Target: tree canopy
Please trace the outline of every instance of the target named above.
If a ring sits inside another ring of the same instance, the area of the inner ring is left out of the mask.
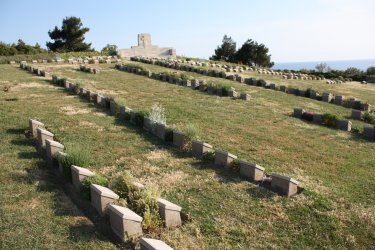
[[[117,55],[117,47],[118,46],[114,45],[107,44],[101,51],[101,52],[108,53],[108,55],[113,56]]]
[[[0,55],[3,56],[23,55],[29,55],[43,53],[47,52],[45,49],[41,48],[39,44],[37,42],[34,46],[26,44],[23,40],[19,39],[17,43],[8,44],[1,42],[0,43]]]
[[[93,51],[91,48],[91,43],[84,43],[85,38],[84,36],[90,29],[86,27],[82,27],[83,25],[80,18],[72,16],[73,17],[67,17],[63,20],[62,25],[60,30],[57,26],[51,31],[51,29],[48,33],[50,37],[55,42],[47,42],[46,44],[49,50],[56,52],[66,52],[89,51]]]
[[[375,75],[375,66],[370,66],[372,67],[368,67],[366,71],[366,75]]]
[[[227,62],[229,62],[233,61],[235,53],[236,53],[236,43],[231,39],[233,38],[226,36],[228,35],[224,35],[222,42],[222,45],[217,47],[216,51],[215,49],[215,54],[209,59],[214,60],[223,60]]]
[[[214,60],[223,60],[227,62],[240,63],[246,64],[252,66],[272,67],[274,64],[271,60],[271,55],[269,55],[269,49],[265,45],[249,39],[236,51],[236,44],[231,37],[225,35],[222,41],[222,45],[217,47],[214,55],[209,59]]]

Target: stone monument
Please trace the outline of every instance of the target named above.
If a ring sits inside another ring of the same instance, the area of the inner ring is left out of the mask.
[[[164,48],[160,48],[159,46],[153,45],[152,46],[151,39],[151,35],[147,33],[141,33],[143,34],[138,34],[138,46],[133,46],[129,49],[120,49],[118,50],[118,54],[122,57],[131,57],[135,56],[152,57],[165,57],[163,58],[172,57],[172,58],[176,57],[176,53],[175,49],[170,47]]]

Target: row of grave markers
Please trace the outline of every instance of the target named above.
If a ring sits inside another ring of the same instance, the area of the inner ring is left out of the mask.
[[[300,73],[292,73],[280,72],[272,70],[262,69],[261,68],[257,69],[250,67],[236,67],[238,68],[223,67],[219,64],[210,64],[200,63],[191,63],[183,64],[178,60],[158,58],[136,57],[131,57],[131,60],[145,63],[158,65],[162,66],[175,65],[175,67],[187,68],[190,71],[204,71],[205,69],[194,67],[195,66],[219,67],[219,70],[206,70],[210,72],[225,72],[230,73],[228,72],[241,73],[245,71],[243,70],[248,70],[252,71],[253,70],[259,74],[279,76],[283,77],[285,79],[289,79],[312,80],[324,80],[324,78],[309,75]]]
[[[132,57],[131,60],[144,63],[153,64],[165,67],[172,68],[189,72],[193,72],[214,77],[224,78],[241,83],[254,86],[262,87],[273,90],[280,91],[285,93],[292,94],[297,96],[309,98],[342,106],[347,108],[367,111],[371,111],[371,105],[366,102],[359,100],[355,98],[349,98],[345,99],[345,97],[341,95],[336,95],[336,96],[331,93],[327,92],[320,94],[316,91],[311,89],[303,90],[297,88],[291,87],[284,85],[279,85],[275,83],[268,83],[262,79],[249,78],[245,78],[241,76],[237,75],[228,75],[224,72],[217,71],[213,70],[204,70],[197,68],[191,67],[187,67],[169,63],[161,60],[153,60],[146,58]]]
[[[80,58],[82,57],[74,58],[69,58],[67,61],[68,64],[91,64],[108,63],[106,64],[115,63],[119,63],[123,61],[116,56],[109,56],[105,57],[99,56],[97,57],[88,57]],[[46,59],[31,60],[30,63],[34,64],[41,63],[45,64],[46,63],[57,63],[61,64],[66,62],[66,60],[61,58],[57,58],[55,59],[50,59],[46,60]],[[7,63],[12,64],[16,64],[16,61],[10,61]],[[28,62],[24,60],[19,63],[25,64]]]
[[[309,121],[311,121],[316,124],[322,125],[323,123],[323,116],[324,115],[311,112],[306,112],[304,109],[300,108],[294,108],[293,112],[293,116],[299,118]],[[350,132],[352,127],[352,123],[350,120],[342,119],[343,120],[338,120],[336,126],[338,129]],[[362,136],[367,139],[370,140],[374,140],[375,138],[375,128],[374,126],[370,127],[365,125]],[[360,111],[356,110],[352,110],[352,117],[359,118],[361,117],[360,113],[363,113]]]
[[[251,163],[240,159],[240,175],[251,182],[270,184],[265,187],[270,186],[270,189],[278,193],[289,197],[294,195],[303,190],[299,182],[288,176],[281,175],[276,173],[272,173],[271,176],[267,176],[264,168],[254,163]],[[105,109],[109,109],[111,114],[125,121],[128,120],[133,124],[137,123],[136,118],[139,114],[127,106],[118,104],[109,98],[84,88],[80,88],[79,93],[80,97],[85,98],[89,101]],[[215,157],[214,162],[216,167],[220,167],[231,168],[233,160],[237,160],[237,156],[225,151],[219,150],[214,150],[210,144],[197,140],[192,140],[192,155],[199,159],[203,159],[204,155],[209,152],[215,152]],[[142,127],[145,130],[152,133],[160,139],[166,142],[168,129],[164,124],[158,123],[153,123],[148,117],[144,117],[142,123],[137,125]],[[187,143],[185,135],[179,131],[172,131],[173,135],[172,143],[179,148],[184,148],[185,143]],[[76,89],[77,85],[64,79],[59,79],[58,77],[54,76],[52,80],[54,84],[63,82],[62,85],[66,90],[76,93]]]
[[[109,214],[109,223],[114,233],[125,242],[131,238],[143,235],[142,224],[143,218],[128,208],[112,204],[121,197],[107,187],[94,184],[90,184],[91,205],[95,208],[99,215],[103,217]],[[45,129],[45,125],[41,122],[33,119],[29,119],[29,124],[30,138],[37,138],[37,147],[39,152],[46,157],[47,166],[51,168],[55,168],[55,159],[68,156],[64,152],[64,145],[54,140],[54,134]],[[182,208],[164,199],[159,198],[158,201],[160,217],[164,219],[166,227],[170,228],[182,226],[180,212]],[[96,174],[88,169],[72,165],[71,170],[72,184],[78,191],[85,178]],[[155,249],[159,249],[158,247],[164,247],[160,249],[172,249],[172,248],[162,241],[149,238],[141,238],[140,243],[141,249],[148,250]],[[63,174],[63,167],[60,161],[58,163],[59,172]],[[143,185],[138,183],[138,188],[143,189]]]
[[[209,67],[213,67],[219,68],[227,72],[239,72],[241,73],[245,71],[253,71],[259,74],[279,76],[283,77],[285,79],[290,79],[311,80],[324,80],[324,78],[306,74],[300,73],[283,72],[280,70],[276,70],[261,68],[254,67],[254,66],[250,67],[243,65],[232,65],[208,62],[203,62],[191,60],[188,61],[186,60],[167,58],[157,58],[137,57],[137,58],[156,61],[161,60],[159,61],[164,61],[170,63],[181,64],[185,64],[193,66]]]
[[[218,88],[212,84],[206,84],[206,80],[190,79],[184,79],[176,77],[161,73],[157,73],[140,69],[135,67],[130,66],[121,64],[115,64],[116,69],[130,73],[146,76],[153,79],[171,83],[171,84],[175,84],[180,86],[189,87],[194,90],[198,90],[202,92],[206,92],[209,94],[216,94],[219,96],[226,96],[231,97],[235,99],[248,100],[250,99],[250,94],[242,93],[238,94],[232,86],[228,92],[228,93],[224,94],[222,88]]]

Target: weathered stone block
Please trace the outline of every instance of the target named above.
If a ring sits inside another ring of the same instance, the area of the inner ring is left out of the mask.
[[[231,97],[236,98],[238,95],[236,91],[234,90],[229,90],[228,92],[228,96]]]
[[[286,92],[287,91],[287,87],[284,85],[280,85],[280,89],[278,89],[282,92]]]
[[[282,194],[287,196],[288,197],[292,196],[296,194],[298,190],[298,187],[299,183],[295,180],[294,179],[287,176],[280,175],[275,173],[273,173],[271,177],[271,186],[281,192]]]
[[[60,143],[50,139],[46,139],[46,150],[47,160],[47,164],[49,167],[53,167],[54,158],[57,153],[64,150],[64,145],[63,145]]]
[[[229,167],[232,161],[236,159],[238,157],[228,152],[220,150],[216,150],[215,153],[215,166],[220,167]]]
[[[71,167],[72,181],[74,187],[78,189],[80,188],[81,184],[81,182],[87,177],[92,176],[95,174],[89,170],[85,168],[80,167],[72,165]]]
[[[241,93],[240,95],[240,99],[245,100],[250,100],[250,96],[251,98],[250,94],[245,93]]]
[[[197,140],[193,140],[192,143],[192,152],[193,156],[197,158],[202,159],[205,153],[208,152],[213,151],[213,146],[207,143],[202,142]]]
[[[349,98],[347,103],[347,107],[350,108],[354,108],[356,99],[354,98]]]
[[[343,105],[344,97],[342,96],[335,96],[334,102],[337,106],[338,105],[342,106]]]
[[[313,114],[313,123],[318,124],[322,124],[323,120],[323,116],[320,114]]]
[[[140,246],[141,250],[174,250],[173,248],[168,245],[164,242],[163,241],[149,238],[141,238],[140,242]]]
[[[159,198],[158,201],[159,209],[159,213],[161,217],[164,221],[166,227],[168,228],[181,226],[182,222],[181,221],[180,211],[181,213],[181,207],[168,201],[164,199]]]
[[[367,103],[362,103],[361,106],[361,110],[366,111],[371,111],[371,105]]]
[[[262,181],[264,177],[264,173],[265,169],[257,164],[251,163],[241,160],[240,163],[240,175],[245,178],[250,180],[251,181]]]
[[[294,108],[293,116],[299,118],[301,118],[302,114],[306,111],[304,109],[300,108]]]
[[[173,131],[173,144],[176,146],[181,149],[185,147],[186,145],[185,135],[181,132],[177,131]]]
[[[33,137],[37,137],[37,129],[40,128],[44,128],[44,124],[38,121],[33,119],[29,119],[29,127],[30,135]]]
[[[99,94],[97,94],[96,99],[96,103],[98,106],[105,107],[105,97]]]
[[[92,206],[96,209],[101,216],[105,215],[107,211],[108,205],[119,199],[119,196],[111,190],[109,188],[94,184],[91,184],[90,186],[91,202]]]
[[[113,101],[110,101],[110,109],[111,115],[112,115],[116,116],[117,112],[117,103]]]
[[[143,124],[143,129],[150,132],[151,130],[152,132],[152,122],[150,118],[148,117],[144,117]]]
[[[45,140],[48,139],[53,140],[54,134],[53,134],[50,132],[46,130],[39,127],[38,129],[37,127],[37,131],[38,141],[39,147],[45,147],[46,145],[46,144]]]
[[[348,120],[339,120],[337,123],[337,125],[338,129],[346,131],[351,131],[352,122]]]
[[[360,120],[362,119],[362,115],[363,115],[362,111],[358,110],[354,110],[353,108],[352,113],[351,115],[352,119]]]
[[[109,210],[110,223],[111,227],[115,234],[119,237],[124,241],[128,241],[132,237],[142,235],[142,217],[138,215],[134,212],[128,208],[115,205],[109,203],[108,212]]]
[[[274,83],[270,83],[270,89],[275,90],[276,88],[276,84]]]
[[[161,139],[164,140],[165,140],[166,128],[164,124],[159,123],[155,123],[156,132],[156,136]]]
[[[366,139],[373,140],[375,139],[375,127],[364,127],[363,135]]]

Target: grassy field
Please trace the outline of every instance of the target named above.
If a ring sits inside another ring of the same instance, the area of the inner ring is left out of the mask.
[[[45,213],[41,208],[33,213],[20,204],[30,203],[29,197],[41,195],[36,185],[11,177],[27,167],[41,171],[38,157],[26,160],[19,157],[20,152],[35,149],[24,143],[11,145],[12,140],[22,138],[22,134],[6,133],[12,129],[27,128],[27,118],[34,117],[45,123],[64,144],[73,143],[87,148],[92,154],[91,169],[110,178],[128,170],[142,183],[160,188],[163,197],[182,206],[184,211],[192,219],[182,227],[174,230],[164,230],[152,233],[177,249],[319,248],[372,248],[375,237],[375,155],[375,143],[366,141],[348,133],[306,123],[290,116],[293,107],[302,107],[307,110],[334,113],[343,117],[350,115],[350,110],[330,104],[228,81],[237,89],[252,93],[252,99],[247,102],[203,94],[189,89],[164,83],[136,75],[115,70],[112,65],[99,65],[101,72],[96,75],[79,72],[72,66],[45,66],[60,76],[64,76],[93,90],[125,99],[127,105],[133,109],[148,110],[155,102],[165,106],[168,124],[183,129],[189,124],[197,125],[201,138],[219,148],[228,150],[241,158],[254,161],[265,168],[268,173],[275,171],[289,175],[300,181],[305,188],[304,192],[290,199],[278,196],[261,187],[239,179],[237,173],[214,168],[211,163],[202,163],[131,126],[125,126],[92,105],[53,86],[43,79],[11,66],[4,65],[0,67],[1,86],[10,85],[12,89],[1,97],[1,127],[6,143],[2,145],[2,167],[8,170],[1,172],[2,195],[12,197],[12,189],[2,183],[10,182],[17,187],[17,194],[22,194],[26,190],[31,193],[24,201],[5,199],[1,202],[2,239],[8,246],[22,246],[22,232],[47,225],[58,229],[51,230],[43,237],[36,230],[31,234],[47,245],[63,233],[63,240],[58,243],[69,248],[74,245],[90,248],[112,247],[110,243],[98,235],[87,237],[87,230],[75,230],[76,238],[86,239],[76,243],[65,234],[74,223],[74,216],[68,214],[62,221],[59,215],[53,213],[51,194],[63,193],[51,184],[40,199],[47,208]],[[35,227],[23,222],[16,230],[9,214],[11,210],[20,207],[34,218]],[[50,214],[49,223],[37,220],[46,214]],[[159,66],[144,65],[152,70],[167,71]],[[51,181],[51,177],[42,175],[43,181]],[[353,125],[361,127],[363,123],[355,121]]]

